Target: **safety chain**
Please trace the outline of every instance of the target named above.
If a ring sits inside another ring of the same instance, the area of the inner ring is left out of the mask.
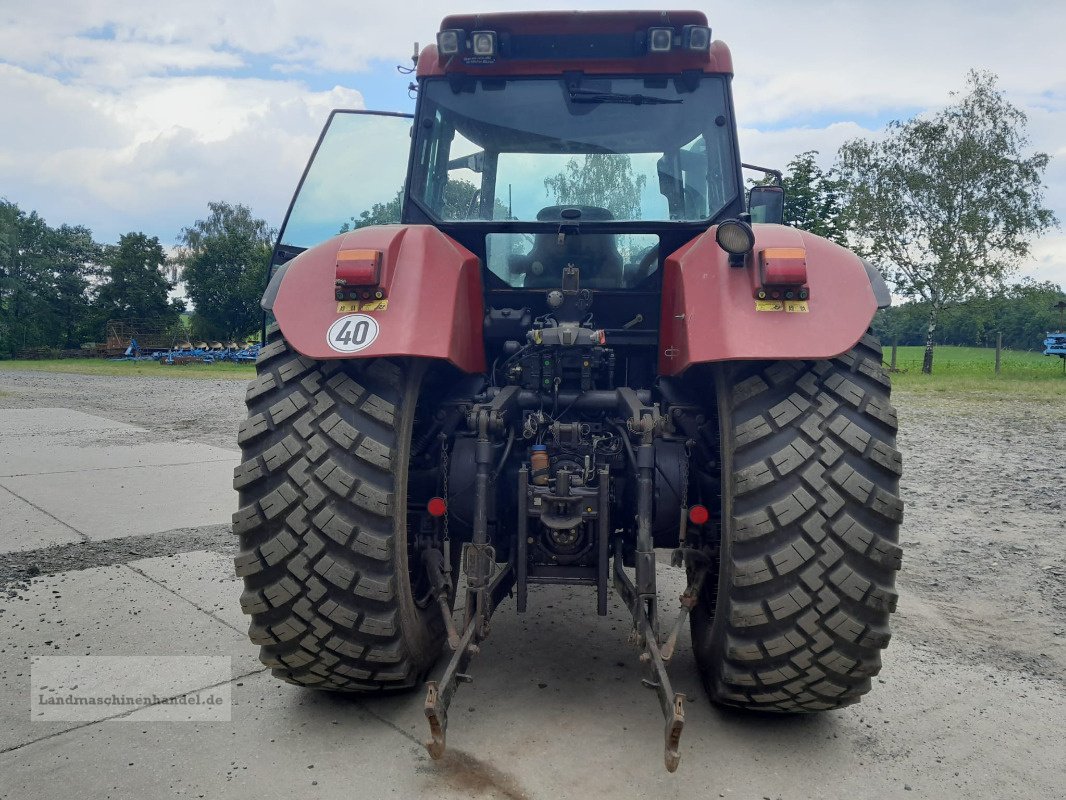
[[[684,447],[685,451],[685,457],[682,461],[681,467],[680,488],[680,498],[681,518],[679,536],[679,545],[684,547],[686,540],[688,512],[689,476],[689,462],[691,458],[691,452],[692,440],[686,440]]]
[[[450,511],[447,507],[450,503],[449,486],[449,455],[447,447],[447,438],[441,435],[441,457],[440,462],[441,466],[442,496],[446,503],[446,510],[442,520],[442,531],[443,535],[444,551],[446,559],[446,568],[450,568],[450,561],[447,560],[449,556],[450,534],[449,523]]]

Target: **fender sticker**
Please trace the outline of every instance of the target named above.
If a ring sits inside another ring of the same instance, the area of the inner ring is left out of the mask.
[[[350,314],[336,319],[328,330],[326,338],[328,346],[336,352],[347,353],[357,353],[370,346],[377,339],[379,328],[377,320],[370,316],[363,314]]]
[[[345,314],[363,311],[385,311],[388,307],[388,299],[361,302],[357,301],[344,301],[338,303],[336,313],[341,314]]]
[[[779,312],[783,311],[789,313],[809,313],[808,301],[798,300],[755,300],[755,310],[759,312]]]

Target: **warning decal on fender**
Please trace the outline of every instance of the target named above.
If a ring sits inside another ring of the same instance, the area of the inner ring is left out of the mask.
[[[775,312],[784,310],[784,303],[779,300],[755,300],[755,307],[756,311],[765,312]]]
[[[379,331],[378,321],[369,315],[361,314],[350,314],[336,320],[330,327],[327,333],[327,343],[332,350],[343,353],[356,353],[371,345],[377,338]]]
[[[362,311],[385,311],[388,307],[388,299],[359,302],[361,301],[344,301],[338,302],[337,306],[336,313],[341,314],[352,313]]]

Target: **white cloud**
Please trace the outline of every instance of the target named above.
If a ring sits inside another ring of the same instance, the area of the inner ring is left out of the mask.
[[[844,142],[858,137],[873,138],[879,135],[880,131],[867,129],[854,122],[842,120],[820,128],[809,127],[765,130],[743,126],[737,131],[744,162],[782,169],[795,154],[813,150],[818,152],[817,162],[824,168],[830,167],[834,160],[836,151]]]
[[[1066,235],[1056,234],[1044,238],[1034,244],[1030,260],[1022,269],[1022,273],[1039,281],[1051,281],[1061,285],[1066,285],[1066,260],[1063,256],[1066,252]]]
[[[132,229],[144,229],[169,242],[181,228],[206,212],[206,203],[213,198],[245,203],[275,224],[279,221],[320,128],[332,107],[362,108],[361,93],[341,86],[325,92],[309,92],[303,83],[215,77],[142,78],[122,92],[64,84],[59,80],[0,65],[0,90],[24,122],[15,130],[0,134],[7,140],[0,151],[3,193],[24,207],[38,209],[50,222],[76,221],[117,234]]]

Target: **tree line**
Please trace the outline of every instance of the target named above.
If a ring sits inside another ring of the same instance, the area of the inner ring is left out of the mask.
[[[1052,283],[1027,280],[979,295],[965,302],[950,305],[941,314],[936,333],[936,344],[965,346],[992,347],[996,345],[997,335],[1001,335],[1003,347],[1018,350],[1041,350],[1047,332],[1061,330],[1061,318],[1054,306],[1066,298],[1063,288]],[[925,345],[930,308],[926,301],[912,301],[878,312],[872,327],[884,344]]]
[[[15,357],[24,351],[39,349],[67,350],[103,341],[108,320],[137,320],[159,329],[173,329],[175,337],[242,338],[258,329],[260,299],[274,233],[263,220],[254,218],[248,207],[210,202],[207,216],[180,231],[174,251],[168,254],[158,237],[139,232],[124,233],[115,244],[97,242],[88,227],[77,225],[51,226],[34,211],[26,211],[10,200],[0,199],[0,357]],[[170,295],[176,284],[169,279],[180,270],[192,311],[185,322],[186,302]]]

